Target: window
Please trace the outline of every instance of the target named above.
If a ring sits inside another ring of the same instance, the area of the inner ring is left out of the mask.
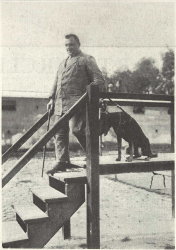
[[[134,106],[133,109],[133,113],[138,114],[144,114],[145,113],[145,109],[144,106],[140,105],[136,105],[138,106]]]
[[[12,100],[2,100],[2,110],[5,111],[16,111],[16,101]]]

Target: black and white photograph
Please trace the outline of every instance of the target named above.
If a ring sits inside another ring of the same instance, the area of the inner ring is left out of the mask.
[[[175,249],[175,166],[174,115],[175,89],[174,85],[175,67],[175,16],[176,2],[172,0],[108,0],[2,0],[0,4],[1,40],[1,137],[2,162],[1,171],[2,178],[1,201],[2,248],[61,249]]]

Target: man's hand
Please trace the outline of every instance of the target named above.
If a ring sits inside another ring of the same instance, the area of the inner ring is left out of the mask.
[[[50,99],[49,103],[47,105],[47,111],[50,111],[48,110],[53,111],[54,107],[54,100],[52,99]]]

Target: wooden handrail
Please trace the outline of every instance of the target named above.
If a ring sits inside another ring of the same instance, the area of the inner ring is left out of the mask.
[[[160,101],[168,101],[173,102],[174,100],[174,96],[168,95],[151,94],[130,93],[122,93],[106,92],[100,92],[99,96],[101,97],[99,98],[110,98],[127,99],[131,99],[136,100],[134,99],[143,100]]]
[[[100,94],[100,98],[102,98],[107,99],[108,104],[110,106],[114,105],[110,102],[109,103],[108,98],[115,99],[114,101],[118,103],[120,105],[126,106],[137,105],[142,105],[148,107],[167,107],[172,108],[174,103],[174,96],[164,95],[159,95],[149,94],[151,95],[145,94],[139,94],[121,93],[113,93],[109,92],[107,93],[101,92]]]
[[[48,112],[46,112],[30,129],[13,145],[2,155],[2,164],[7,161],[9,157],[21,147],[35,132],[47,121],[48,116]]]
[[[69,119],[75,114],[73,113],[77,112],[79,108],[80,110],[81,104],[82,106],[85,102],[87,97],[87,92],[66,112],[59,120],[48,132],[43,135],[41,139],[32,146],[19,160],[14,166],[12,170],[11,170],[3,177],[2,182],[2,187],[3,187],[20,171],[30,160],[39,150],[42,147],[54,136],[58,129],[58,128],[62,126],[66,119],[70,120]]]

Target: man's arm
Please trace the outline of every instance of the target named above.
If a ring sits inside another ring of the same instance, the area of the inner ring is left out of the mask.
[[[87,71],[90,79],[90,83],[94,84],[99,86],[99,88],[101,91],[105,91],[105,81],[103,77],[102,73],[99,68],[94,57],[90,56],[89,55],[86,59],[86,61]]]
[[[58,75],[58,74],[57,72],[55,80],[50,92],[49,99],[49,103],[47,105],[47,110],[50,111],[48,110],[53,110],[54,106],[55,95],[57,87]]]
[[[57,86],[58,77],[58,73],[57,72],[54,83],[53,84],[50,92],[49,99],[53,99],[54,100],[55,99],[55,95]]]

